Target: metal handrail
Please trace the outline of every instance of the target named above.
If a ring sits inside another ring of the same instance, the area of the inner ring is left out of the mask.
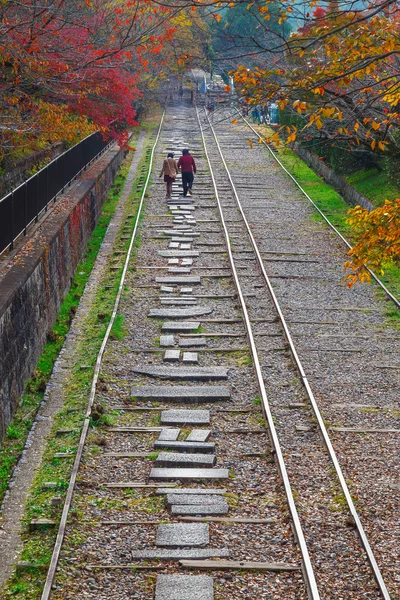
[[[103,146],[99,152],[92,157],[84,164],[79,164],[78,169],[67,181],[63,181],[61,186],[57,190],[40,208],[36,205],[35,214],[28,220],[28,201],[27,192],[29,184],[35,180],[37,181],[36,196],[36,203],[38,203],[39,193],[39,182],[41,177],[46,174],[50,173],[53,166],[62,161],[66,157],[89,139],[99,135],[99,130],[87,136],[79,142],[58,156],[51,160],[48,164],[4,196],[0,200],[0,213],[2,208],[2,204],[11,198],[10,203],[11,220],[9,236],[6,242],[0,241],[5,246],[0,247],[0,255],[9,248],[13,249],[14,241],[22,234],[26,234],[27,229],[34,221],[38,222],[39,217],[44,211],[47,212],[48,207],[51,202],[55,201],[59,193],[69,186],[73,180],[114,143],[114,139]],[[19,227],[17,232],[14,232],[14,195],[18,194],[25,187],[25,197],[23,202],[23,206],[25,214],[23,220]],[[48,176],[46,182],[46,196],[48,193]]]

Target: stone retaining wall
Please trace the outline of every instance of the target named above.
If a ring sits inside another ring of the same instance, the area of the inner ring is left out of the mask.
[[[0,284],[0,440],[14,414],[25,385],[34,371],[46,341],[48,333],[55,321],[63,299],[70,286],[77,265],[83,256],[87,243],[96,224],[103,204],[124,156],[122,151],[115,149],[109,151],[87,170],[54,207],[51,213],[16,254],[12,264],[2,278]]]
[[[316,156],[307,150],[303,148],[296,142],[290,146],[296,154],[321,177],[330,185],[336,189],[340,193],[344,200],[352,206],[360,205],[370,211],[374,209],[373,204],[366,198],[360,194],[340,176],[335,173],[335,172]]]

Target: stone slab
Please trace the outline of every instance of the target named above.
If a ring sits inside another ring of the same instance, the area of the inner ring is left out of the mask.
[[[169,244],[169,248],[174,249],[178,249],[180,245],[179,243],[175,242],[170,242]]]
[[[196,352],[184,352],[183,355],[183,363],[186,364],[197,364],[198,362],[198,353]]]
[[[205,338],[192,338],[186,339],[179,339],[179,345],[181,348],[196,347],[206,346],[207,342]]]
[[[153,443],[155,449],[162,449],[175,450],[181,452],[194,452],[213,453],[215,450],[215,442],[177,441],[162,441],[160,436],[157,441]]]
[[[167,549],[159,548],[161,549],[149,550],[135,550],[131,551],[131,557],[135,560],[149,560],[153,559],[168,560],[192,559],[213,558],[213,557],[220,558],[224,558],[229,557],[229,550],[224,548],[221,549],[215,548],[202,549],[204,548],[182,549]],[[171,596],[171,600],[177,600],[175,595]]]
[[[192,237],[175,237],[175,236],[171,238],[171,241],[176,242],[193,242],[194,240],[194,238]],[[168,250],[165,252],[169,252]]]
[[[160,338],[160,347],[165,347],[174,346],[174,336],[172,335],[161,335]]]
[[[149,366],[145,367],[135,367],[131,370],[135,373],[149,376],[150,377],[165,379],[175,379],[191,381],[199,380],[197,381],[218,380],[225,380],[228,378],[227,369],[222,367],[177,367],[169,366]]]
[[[221,495],[225,494],[228,490],[227,489],[213,488],[173,488],[172,491],[170,487],[166,488],[159,487],[156,491],[156,495],[164,495],[169,494],[173,491],[174,494],[184,494],[191,495],[189,494],[202,495]]]
[[[162,331],[181,332],[190,332],[199,328],[200,326],[200,322],[188,321],[186,322],[165,322],[162,326]]]
[[[187,437],[185,441],[188,442],[206,442],[211,434],[211,430],[194,429],[191,432]]]
[[[213,313],[213,308],[206,306],[193,306],[195,307],[179,308],[167,308],[151,309],[148,314],[149,317],[164,318],[185,318],[198,317],[209,314]]]
[[[185,267],[181,266],[183,267],[172,267],[168,268],[168,273],[177,274],[182,274],[182,275],[191,273],[191,268],[189,267]]]
[[[187,287],[183,287],[180,289],[180,293],[183,294],[192,294],[193,290],[193,288]]]
[[[183,410],[177,409],[175,410],[161,411],[161,423],[170,425],[174,424],[189,424],[204,425],[210,423],[210,414],[209,410]]]
[[[157,441],[160,442],[165,441],[163,442],[170,441],[175,441],[177,440],[179,436],[180,430],[179,428],[164,428],[160,433],[159,437]]]
[[[152,468],[150,474],[150,479],[163,481],[178,480],[187,481],[196,480],[200,481],[201,480],[207,481],[225,479],[229,479],[229,473],[228,469],[218,468],[213,469],[191,468]]]
[[[174,523],[172,524],[163,524],[158,526],[156,540],[156,546],[161,547],[183,547],[188,546],[193,548],[196,547],[206,546],[210,543],[209,534],[209,525],[206,523]]]
[[[174,292],[174,288],[172,287],[165,286],[161,286],[160,289],[161,292],[164,293],[172,293]]]
[[[214,600],[214,594],[213,577],[202,575],[191,576],[193,575],[172,575],[162,574],[157,576],[155,596],[155,600]]]
[[[219,504],[217,503],[208,505],[204,504],[190,505],[172,505],[171,510],[171,515],[176,516],[194,516],[201,515],[199,516],[216,515],[226,515],[229,511],[229,506],[225,501],[225,504],[221,503]]]
[[[189,243],[181,243],[180,246],[181,249],[184,250],[190,250],[191,248],[191,244]]]
[[[162,250],[158,251],[158,255],[162,257],[169,258],[191,258],[200,256],[200,252],[192,250],[181,250]],[[170,242],[179,244],[181,242],[177,240],[174,240]],[[188,238],[183,238],[186,243]]]
[[[169,258],[168,261],[168,265],[179,265],[179,259],[177,258]]]
[[[175,490],[169,490],[169,491],[166,497],[166,506],[181,505],[213,505],[217,504],[222,505],[227,505],[227,501],[222,495],[202,494],[174,494]]]
[[[174,350],[170,349],[165,352],[165,353],[163,357],[163,361],[168,362],[175,362],[179,361],[180,355],[180,350]]]
[[[196,386],[176,385],[174,386],[133,386],[131,392],[133,397],[143,400],[170,401],[185,402],[207,402],[224,400],[228,400],[231,396],[228,386]]]
[[[191,258],[182,258],[181,263],[182,266],[192,266],[193,264],[193,259]]]
[[[206,454],[196,453],[196,454],[172,452],[160,452],[154,463],[155,467],[196,467],[204,467],[206,468],[215,466],[216,458],[214,454]]]
[[[190,285],[201,284],[201,280],[200,276],[190,276],[184,277],[176,276],[170,275],[172,276],[160,277],[156,277],[156,282],[162,285],[167,284],[186,285]]]
[[[175,305],[182,306],[190,306],[197,305],[197,299],[195,298],[189,298],[181,297],[179,298],[171,298],[161,299],[161,305],[166,305],[171,306]]]

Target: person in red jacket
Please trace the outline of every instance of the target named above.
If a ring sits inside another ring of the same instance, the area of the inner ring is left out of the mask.
[[[188,194],[192,197],[192,188],[194,179],[194,175],[196,172],[196,164],[193,157],[190,154],[188,149],[184,149],[182,152],[182,156],[179,158],[178,165],[178,169],[180,168],[182,172],[183,194],[185,198]]]

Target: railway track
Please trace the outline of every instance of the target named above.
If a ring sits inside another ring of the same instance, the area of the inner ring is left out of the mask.
[[[277,297],[264,269],[265,253],[259,254],[257,237],[237,204],[244,194],[246,202],[262,198],[261,187],[269,188],[258,171],[247,174],[243,158],[245,139],[240,131],[214,129],[188,105],[168,106],[154,151],[154,177],[166,152],[190,147],[198,162],[194,199],[183,199],[177,183],[168,207],[161,182],[154,184],[150,193],[143,191],[142,202],[148,193],[135,264],[129,256],[138,239],[135,225],[114,313],[124,315],[128,335],[121,340],[108,339],[111,323],[99,355],[87,413],[59,533],[42,600],[84,598],[204,600],[235,598],[313,599],[324,598],[390,598],[385,584],[341,471]],[[313,269],[318,261],[309,253],[269,249],[268,257],[277,255],[276,266],[282,269]],[[93,412],[101,409],[109,416],[108,425],[91,427]],[[231,174],[229,161],[244,165]]]

